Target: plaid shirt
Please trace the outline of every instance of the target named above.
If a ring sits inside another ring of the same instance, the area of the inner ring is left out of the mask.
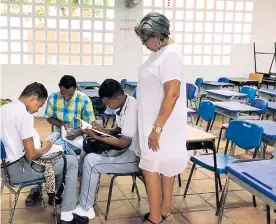
[[[54,118],[65,123],[69,125],[70,128],[77,128],[81,125],[79,119],[85,120],[86,122],[90,123],[93,121],[95,121],[95,117],[93,109],[92,103],[89,97],[83,93],[77,90],[76,90],[72,98],[67,102],[64,99],[60,93],[60,92],[51,94],[47,102],[47,104],[45,112],[45,117],[50,118]]]

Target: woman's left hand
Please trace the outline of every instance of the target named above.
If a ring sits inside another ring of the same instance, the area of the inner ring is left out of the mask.
[[[161,133],[158,133],[155,131],[153,129],[149,137],[148,144],[149,149],[152,149],[154,151],[158,151],[159,149],[159,141]]]

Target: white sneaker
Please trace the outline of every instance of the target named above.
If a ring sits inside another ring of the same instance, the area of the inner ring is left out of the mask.
[[[71,213],[81,216],[88,217],[90,220],[95,218],[95,213],[93,207],[92,207],[87,211],[83,210],[81,206],[78,205],[77,208]]]

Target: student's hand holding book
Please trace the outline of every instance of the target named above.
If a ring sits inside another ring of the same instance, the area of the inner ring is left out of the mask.
[[[81,130],[88,136],[91,137],[95,140],[99,140],[100,136],[95,132],[88,128],[84,129]]]
[[[104,132],[104,128],[102,127],[98,124],[92,124],[92,128],[101,132]]]

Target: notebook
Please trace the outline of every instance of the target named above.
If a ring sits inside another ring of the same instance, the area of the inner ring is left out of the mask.
[[[80,119],[81,125],[81,127],[79,128],[84,129],[89,129],[102,136],[108,137],[115,138],[114,136],[108,134],[97,130],[92,128],[92,125],[88,123],[87,122]]]
[[[69,140],[66,138],[67,132],[68,131],[66,131],[64,126],[62,126],[61,129],[61,136],[62,140],[66,141],[67,142],[80,149],[84,148],[83,147],[83,137],[81,136],[76,137],[74,140]]]

